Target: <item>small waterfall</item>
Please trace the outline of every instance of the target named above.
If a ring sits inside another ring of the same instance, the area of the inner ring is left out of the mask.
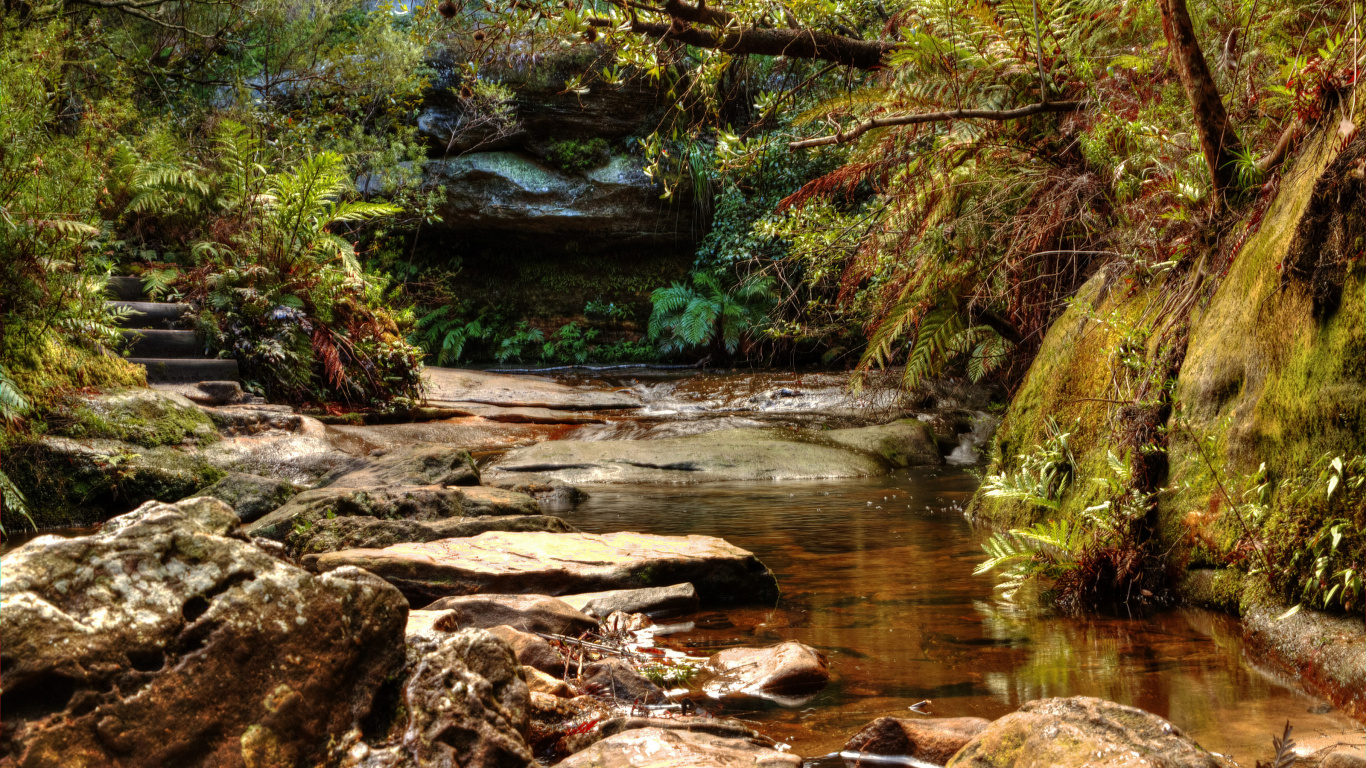
[[[972,465],[981,461],[980,448],[990,440],[1001,419],[996,416],[980,411],[975,411],[972,429],[959,435],[959,445],[955,447],[946,459],[949,464],[959,466]]]

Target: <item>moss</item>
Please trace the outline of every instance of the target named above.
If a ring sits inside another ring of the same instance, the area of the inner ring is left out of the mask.
[[[55,406],[73,390],[87,388],[146,387],[145,368],[103,351],[94,351],[68,344],[54,334],[50,334],[42,343],[19,351],[13,360],[6,361],[11,377],[40,412]]]
[[[218,440],[218,434],[210,418],[189,401],[147,389],[126,389],[87,398],[72,400],[54,409],[47,417],[51,434],[81,439],[113,439],[144,447],[153,447],[186,443],[205,444]]]
[[[564,172],[579,173],[604,165],[610,160],[611,154],[609,144],[602,138],[593,138],[588,140],[568,140],[552,142],[545,151],[545,158],[548,163]]]

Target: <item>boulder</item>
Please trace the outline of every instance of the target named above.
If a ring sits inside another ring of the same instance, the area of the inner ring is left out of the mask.
[[[483,768],[535,768],[526,738],[529,728],[530,694],[516,659],[505,644],[480,629],[409,637],[409,674],[402,691],[403,711],[407,714],[397,744],[420,766],[479,766]]]
[[[990,721],[976,717],[907,719],[890,717],[881,717],[864,727],[846,745],[843,751],[874,755],[906,757],[943,765],[960,749],[989,725]]]
[[[222,433],[236,436],[253,435],[269,432],[296,432],[303,429],[307,418],[292,411],[288,406],[260,404],[245,404],[202,408]]]
[[[609,534],[520,532],[486,532],[475,537],[396,545],[382,549],[357,549],[320,555],[312,566],[320,571],[348,565],[359,566],[391,581],[419,606],[444,596],[481,593],[558,595],[691,582],[703,604],[772,604],[779,596],[775,577],[753,554],[712,536],[662,536],[626,532]]]
[[[533,693],[542,693],[564,698],[571,698],[575,695],[573,690],[562,678],[554,677],[540,670],[523,665],[523,671],[529,690]]]
[[[647,728],[655,728],[705,734],[715,737],[743,741],[768,749],[776,749],[777,743],[735,720],[723,719],[707,716],[684,716],[655,718],[630,715],[624,716],[619,715],[601,719],[592,728],[570,736],[565,741],[571,752],[581,751],[603,739],[629,731]],[[742,761],[742,765],[750,764]]]
[[[836,443],[875,455],[890,465],[896,467],[938,465],[943,463],[934,432],[929,425],[913,418],[906,418],[882,425],[855,428],[831,430],[821,434]]]
[[[958,751],[948,764],[949,768],[1080,768],[1084,766],[1104,766],[1108,768],[1220,768],[1221,762],[1165,719],[1139,709],[1092,697],[1073,697],[1036,700],[1026,703],[1018,711],[994,721]]]
[[[617,410],[639,408],[642,404],[638,396],[628,390],[609,390],[586,387],[572,387],[549,378],[447,368],[427,367],[424,371],[428,401],[434,403],[473,403],[509,407],[525,407],[575,411]]]
[[[733,768],[737,766],[753,766],[757,768],[800,768],[802,760],[797,756],[759,745],[749,740],[718,736],[704,732],[650,727],[626,731],[606,738],[558,763],[559,768],[674,768],[685,765],[691,768]]]
[[[147,447],[196,443],[217,439],[217,432],[209,419],[193,402],[180,395],[148,388],[123,390],[80,398],[69,412],[51,418],[51,434],[80,439],[112,439]]]
[[[318,577],[276,559],[247,542],[220,535],[236,522],[229,506],[215,500],[197,499],[175,505],[149,505],[95,535],[76,538],[40,537],[8,553],[0,564],[0,655],[3,659],[3,751],[17,764],[32,766],[296,765],[322,763],[331,742],[356,728],[370,711],[376,690],[402,666],[406,603],[393,587],[358,569],[340,569]]]
[[[506,489],[484,486],[469,486],[461,488],[467,515],[471,517],[498,515],[540,515],[541,509],[536,499],[529,494]]]
[[[296,530],[303,532],[320,521],[344,517],[360,517],[405,520],[432,521],[462,517],[464,512],[463,497],[460,491],[437,486],[421,487],[388,486],[368,488],[330,487],[305,491],[293,497],[283,506],[247,525],[244,529],[248,535],[283,540]]]
[[[303,489],[287,480],[235,472],[231,472],[216,483],[200,491],[198,495],[220,499],[230,505],[242,522],[247,523],[254,521],[282,506]]]
[[[885,472],[883,462],[861,452],[818,442],[813,436],[795,436],[789,431],[765,428],[742,428],[713,431],[689,436],[640,441],[621,440],[605,441],[554,440],[514,450],[488,471],[492,482],[500,484],[529,475],[556,479],[568,483],[678,483],[755,480],[786,480],[870,476]]]
[[[689,582],[665,587],[605,591],[562,596],[563,600],[576,609],[593,616],[604,618],[618,611],[626,613],[642,613],[654,618],[670,617],[696,612],[700,602],[695,588]]]
[[[519,661],[525,667],[537,670],[560,679],[566,671],[566,660],[549,642],[539,636],[518,630],[505,624],[487,629],[490,633],[507,643],[513,650]]]
[[[361,488],[396,485],[403,486],[462,486],[479,485],[479,472],[467,450],[446,445],[419,444],[375,453],[326,475],[318,483],[319,487]]]
[[[296,557],[355,548],[369,549],[382,548],[405,542],[424,542],[442,539],[471,537],[487,531],[543,531],[559,533],[576,532],[575,528],[556,517],[534,514],[494,517],[459,517],[430,522],[411,520],[396,520],[357,516],[317,519],[309,528],[292,530],[285,539]]]
[[[579,679],[579,686],[585,693],[629,704],[655,705],[665,703],[667,699],[662,689],[639,673],[633,666],[615,657],[608,657],[584,667]]]
[[[444,597],[423,608],[428,611],[452,611],[460,628],[490,628],[504,625],[523,632],[555,634],[576,637],[597,628],[597,622],[558,599],[542,595],[512,594],[480,594],[476,595]]]
[[[807,696],[822,690],[830,680],[828,663],[824,655],[815,649],[796,641],[788,641],[765,648],[733,648],[724,650],[710,657],[703,669],[714,676],[703,684],[703,690],[717,698],[726,696],[793,697]]]

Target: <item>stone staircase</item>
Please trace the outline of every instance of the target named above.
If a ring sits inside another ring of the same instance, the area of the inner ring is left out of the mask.
[[[108,284],[108,292],[114,298],[109,304],[130,309],[137,313],[124,320],[122,333],[129,340],[130,362],[146,367],[148,383],[193,383],[215,381],[239,381],[237,361],[206,357],[195,331],[178,329],[174,327],[189,308],[186,304],[145,301],[141,280],[136,277],[111,277]]]

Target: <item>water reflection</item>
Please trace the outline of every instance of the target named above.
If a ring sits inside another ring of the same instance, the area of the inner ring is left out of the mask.
[[[797,639],[827,652],[835,677],[831,686],[802,707],[789,709],[749,701],[728,713],[761,724],[765,733],[790,742],[800,755],[836,752],[858,728],[880,715],[915,717],[908,707],[927,698],[931,715],[999,717],[1033,698],[1087,694],[1138,706],[1173,720],[1208,748],[1247,761],[1262,756],[1288,717],[1296,727],[1296,740],[1361,730],[1337,713],[1311,714],[1318,702],[1256,671],[1243,658],[1237,622],[1228,616],[1197,610],[1177,610],[1142,619],[1040,617],[1011,609],[995,600],[990,582],[970,573],[981,557],[978,536],[960,514],[976,484],[971,475],[948,469],[902,473],[889,478],[792,483],[590,488],[590,499],[565,517],[585,530],[602,532],[627,529],[666,534],[718,535],[755,552],[775,571],[784,592],[780,605],[696,616],[693,630],[669,636],[671,644],[703,650]]]

